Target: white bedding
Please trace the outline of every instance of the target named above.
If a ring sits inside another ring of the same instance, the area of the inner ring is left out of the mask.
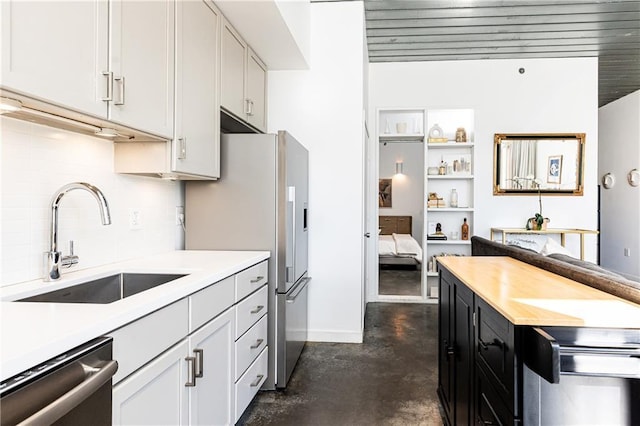
[[[416,240],[410,234],[394,234],[390,235],[379,235],[379,256],[387,256],[410,257],[415,258],[418,262],[422,262],[422,249]]]

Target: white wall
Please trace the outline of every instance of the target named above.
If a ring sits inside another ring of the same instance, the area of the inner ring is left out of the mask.
[[[598,176],[601,177],[607,173],[612,173],[617,181],[612,189],[601,189],[601,266],[640,281],[640,187],[633,187],[628,184],[626,176],[631,169],[640,169],[640,90],[621,98],[602,107],[599,111],[599,134],[600,139]],[[624,257],[624,248],[630,249],[630,256]]]
[[[423,218],[424,171],[423,162],[424,152],[422,143],[396,142],[379,145],[379,178],[392,178],[392,208],[379,208],[379,215],[412,215],[412,236],[421,244],[422,240]],[[395,175],[395,165],[396,161],[403,161],[403,175]]]
[[[49,250],[49,222],[48,215],[52,196],[57,189],[70,182],[83,181],[96,185],[105,194],[111,210],[112,225],[102,226],[96,201],[87,191],[75,190],[65,195],[60,204],[58,244],[64,254],[68,254],[68,241],[73,239],[80,263],[71,270],[87,268],[183,247],[182,231],[175,224],[175,207],[183,204],[183,192],[179,183],[157,179],[116,175],[113,171],[113,142],[81,135],[9,118],[0,118],[1,136],[1,200],[0,233],[1,239],[0,266],[0,284],[5,285],[37,279],[43,277],[43,253]],[[142,212],[142,229],[129,230],[129,211],[132,207]]]
[[[311,58],[309,71],[283,71],[269,72],[269,108],[268,127],[271,132],[281,129],[288,130],[309,149],[310,158],[309,241],[309,274],[313,279],[309,288],[309,341],[361,342],[362,338],[362,295],[363,169],[363,71],[364,15],[362,2],[331,2],[311,4]]]
[[[538,209],[537,196],[494,196],[492,191],[493,165],[493,133],[554,133],[565,132],[586,133],[585,185],[584,196],[543,196],[543,208],[546,216],[551,218],[551,227],[597,229],[597,156],[598,152],[597,101],[597,58],[580,58],[575,59],[482,60],[472,61],[406,63],[376,63],[370,65],[370,121],[375,122],[374,112],[376,108],[395,107],[438,109],[470,108],[475,110],[475,163],[474,167],[476,199],[473,234],[489,238],[491,226],[523,227],[527,218],[532,216]],[[597,240],[595,236],[586,236],[585,259],[595,261],[597,257]],[[567,236],[567,246],[574,256],[579,256],[579,237]],[[526,68],[524,75],[517,72],[520,67]]]

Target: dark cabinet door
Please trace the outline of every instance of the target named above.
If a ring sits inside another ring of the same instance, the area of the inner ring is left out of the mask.
[[[453,286],[450,276],[444,270],[441,274],[439,285],[439,311],[438,315],[439,325],[439,354],[438,358],[439,376],[439,380],[438,393],[446,415],[449,424],[453,424],[451,405],[454,398],[454,385],[453,381],[455,376],[454,371],[455,366],[454,357],[454,338],[452,326],[453,322],[453,303],[452,305]]]
[[[473,317],[474,307],[474,297],[473,292],[455,278],[451,273],[443,269],[440,276],[439,301],[439,382],[438,393],[445,412],[447,423],[453,425],[469,425],[473,418],[474,339]]]
[[[455,297],[454,301],[455,305],[455,385],[456,392],[455,415],[455,423],[458,425],[468,425],[472,423],[473,415],[473,394],[474,364],[474,342],[473,313],[474,309],[473,298],[473,294],[470,289],[463,285],[456,284],[454,289]]]

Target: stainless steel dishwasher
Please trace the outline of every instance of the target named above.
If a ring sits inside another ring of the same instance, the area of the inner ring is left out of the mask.
[[[112,377],[117,370],[117,362],[112,359],[112,338],[100,337],[4,381],[0,385],[0,422],[2,426],[19,424],[30,425],[52,424],[61,425],[111,425],[112,413]]]
[[[524,424],[538,426],[600,425],[607,426],[619,425],[630,426],[640,424],[640,329],[603,329],[572,327],[533,327],[526,330],[524,337],[525,344],[524,359],[526,366],[523,371],[524,403]]]

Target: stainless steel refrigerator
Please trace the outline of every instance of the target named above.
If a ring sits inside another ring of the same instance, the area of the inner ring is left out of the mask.
[[[262,389],[285,388],[307,339],[307,286],[310,280],[307,275],[308,241],[308,151],[287,132],[281,131],[276,134],[223,134],[221,138],[221,178],[214,182],[186,182],[186,249],[239,250],[270,250],[268,324],[269,376]]]

